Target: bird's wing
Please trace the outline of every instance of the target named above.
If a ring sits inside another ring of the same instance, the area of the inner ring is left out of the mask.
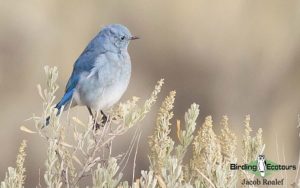
[[[73,67],[73,70],[65,89],[65,91],[66,93],[75,88],[80,78],[80,75],[84,72],[90,72],[93,68],[95,64],[96,58],[100,55],[106,52],[105,51],[103,48],[99,48],[99,46],[95,46],[97,45],[94,43],[98,41],[92,40],[85,50],[82,53],[76,61]]]
[[[85,72],[90,73],[93,68],[96,62],[96,60],[100,55],[105,53],[106,52],[103,47],[102,49],[101,42],[101,38],[97,38],[97,35],[88,45],[79,57],[74,64],[72,73],[69,79],[65,89],[65,93],[61,100],[60,101],[56,106],[56,108],[60,110],[61,107],[67,105],[71,100],[76,87],[79,81],[81,74]]]
[[[90,72],[93,67],[93,62],[95,58],[93,54],[85,53],[83,53],[77,60],[75,63],[73,67],[73,71],[70,78],[69,79],[67,84],[65,90],[66,93],[71,90],[75,88],[76,87],[80,77],[81,73],[86,72]]]
[[[101,53],[100,54],[93,50],[88,50],[88,48],[84,50],[84,51],[80,56],[75,63],[73,67],[73,71],[70,78],[69,79],[65,89],[65,93],[63,97],[62,97],[60,101],[56,106],[56,107],[60,112],[61,107],[64,106],[68,105],[71,100],[76,87],[79,81],[80,77],[83,72],[91,72],[94,66],[96,59]]]

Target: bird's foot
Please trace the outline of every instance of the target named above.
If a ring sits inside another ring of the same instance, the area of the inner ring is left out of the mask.
[[[101,121],[102,122],[97,122],[96,118],[94,121],[94,129],[96,130],[100,129],[100,128],[105,126],[110,119],[107,115],[103,115]]]
[[[102,117],[101,122],[103,125],[103,126],[109,121],[109,117],[107,115],[103,114]]]
[[[101,128],[102,126],[103,128],[103,125],[95,121],[93,127],[94,130],[97,130]]]

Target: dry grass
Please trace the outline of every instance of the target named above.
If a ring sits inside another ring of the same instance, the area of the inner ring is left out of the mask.
[[[220,123],[222,127],[220,134],[215,134],[212,116],[207,116],[202,126],[197,126],[197,118],[199,114],[199,108],[198,104],[192,104],[185,114],[184,124],[177,120],[177,142],[170,136],[173,114],[172,110],[175,97],[175,91],[170,92],[161,105],[157,116],[155,128],[153,135],[149,137],[149,143],[150,151],[149,156],[150,164],[149,169],[142,171],[140,177],[132,177],[132,183],[122,181],[122,172],[128,163],[129,156],[134,150],[135,158],[138,151],[138,144],[141,134],[138,124],[151,109],[157,98],[163,84],[163,80],[159,81],[149,98],[142,105],[136,96],[111,110],[111,120],[102,128],[98,130],[94,129],[92,118],[88,122],[84,122],[75,117],[68,118],[68,126],[60,120],[60,115],[56,116],[57,111],[54,107],[55,93],[58,88],[56,81],[59,73],[56,68],[44,67],[47,78],[46,88],[38,87],[39,94],[43,102],[41,115],[35,115],[31,118],[35,124],[35,130],[24,127],[20,129],[30,134],[35,134],[48,143],[47,156],[45,160],[46,171],[41,172],[44,179],[43,184],[36,187],[78,187],[83,178],[90,178],[90,184],[86,187],[125,188],[132,187],[153,188],[157,187],[210,188],[228,188],[239,187],[238,183],[241,178],[253,179],[254,175],[246,171],[231,171],[229,167],[230,163],[235,163],[239,160],[244,164],[256,159],[257,155],[263,152],[264,146],[262,136],[262,132],[260,128],[253,137],[250,122],[250,116],[246,116],[244,124],[244,130],[242,146],[242,156],[238,157],[236,151],[238,147],[237,137],[230,128],[227,115],[223,117]],[[23,166],[26,154],[25,153],[26,141],[21,144],[17,160],[16,168],[9,167],[4,181],[1,182],[1,188],[12,187],[23,187],[25,179],[25,170]],[[116,156],[112,156],[112,144],[115,138],[124,134],[131,128],[136,130],[128,149],[125,153]],[[43,128],[46,119],[50,114],[51,120],[49,126]],[[294,187],[299,187],[300,178],[296,174]],[[185,157],[189,147],[192,147],[192,154],[190,158]],[[66,131],[72,136],[67,137]],[[133,172],[135,169],[135,161],[133,166]]]

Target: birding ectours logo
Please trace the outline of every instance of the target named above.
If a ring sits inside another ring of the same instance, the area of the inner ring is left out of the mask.
[[[247,164],[243,164],[241,165],[232,163],[231,165],[230,163],[230,170],[244,170],[249,172],[255,175],[257,178],[252,180],[246,179],[246,178],[241,181],[242,185],[283,185],[284,180],[283,178],[279,179],[275,178],[276,179],[269,180],[265,177],[267,177],[274,173],[278,171],[285,171],[296,170],[296,166],[295,164],[291,165],[282,164],[278,164],[270,160],[267,160],[265,156],[265,155],[260,154],[262,155],[258,155],[257,159],[252,161]]]

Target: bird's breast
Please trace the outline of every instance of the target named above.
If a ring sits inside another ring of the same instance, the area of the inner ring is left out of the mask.
[[[126,90],[129,83],[130,78],[131,74],[131,65],[130,58],[125,56],[121,57],[115,54],[106,54],[106,57],[101,57],[97,59],[94,67],[90,73],[83,75],[78,86],[77,91],[81,105],[85,105],[90,107],[96,110],[104,110],[111,107],[113,105],[119,100]]]

